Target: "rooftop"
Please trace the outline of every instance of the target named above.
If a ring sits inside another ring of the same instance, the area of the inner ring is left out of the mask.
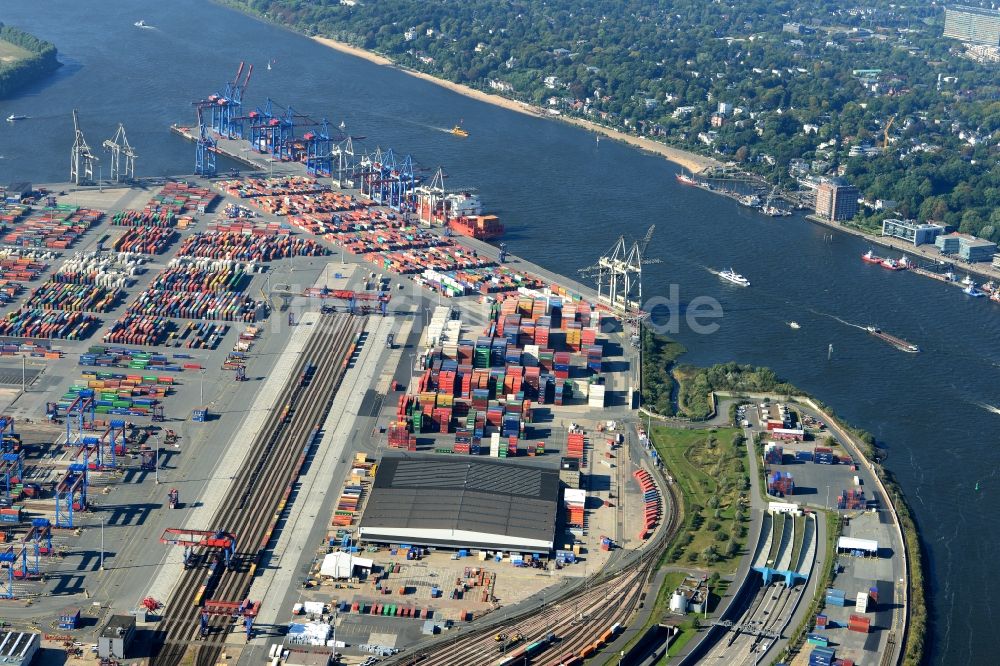
[[[360,524],[361,538],[385,542],[464,548],[477,547],[486,549],[542,551],[551,549],[554,539],[559,487],[558,470],[529,467],[512,461],[476,460],[443,460],[438,456],[410,455],[405,456],[387,455],[378,467],[372,490]]]
[[[108,622],[102,631],[101,636],[107,638],[114,638],[122,635],[135,627],[136,621],[135,617],[130,615],[112,615]]]

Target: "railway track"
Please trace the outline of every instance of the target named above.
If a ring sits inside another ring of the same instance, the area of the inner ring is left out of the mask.
[[[283,388],[276,403],[279,410],[256,437],[251,451],[230,491],[227,502],[221,506],[206,529],[219,529],[237,536],[236,550],[231,567],[212,577],[203,566],[185,570],[166,607],[161,626],[158,648],[151,659],[152,666],[177,666],[190,650],[196,651],[194,662],[197,666],[214,666],[231,629],[230,618],[212,618],[207,637],[200,637],[199,607],[206,598],[240,601],[246,598],[257,569],[274,535],[274,529],[283,512],[303,464],[318,439],[320,429],[365,327],[366,318],[336,315],[321,318],[291,376],[298,378]]]
[[[661,490],[666,490],[670,498],[669,515],[644,550],[612,572],[600,572],[591,577],[583,587],[568,591],[540,608],[527,609],[511,618],[462,633],[454,639],[400,656],[388,663],[418,664],[429,666],[482,666],[486,664],[520,665],[526,663],[556,666],[567,662],[582,663],[583,659],[603,647],[599,638],[615,625],[626,626],[645,599],[645,589],[656,568],[658,561],[679,527],[679,517],[675,508],[680,500],[672,487],[657,474],[656,479]],[[520,632],[525,640],[503,655],[494,637],[499,632],[510,634]],[[517,657],[518,649],[539,641],[545,641],[544,645],[527,659]],[[555,641],[547,641],[554,634]]]

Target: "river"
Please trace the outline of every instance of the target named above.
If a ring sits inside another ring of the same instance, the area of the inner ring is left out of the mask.
[[[86,3],[53,0],[43,3],[5,3],[2,19],[57,44],[64,66],[56,75],[0,105],[0,116],[23,113],[32,119],[15,125],[0,122],[0,181],[65,182],[73,137],[71,109],[78,108],[86,138],[95,152],[121,121],[139,155],[137,175],[191,173],[194,147],[167,132],[170,122],[193,122],[193,101],[220,89],[244,59],[257,65],[246,96],[253,105],[268,97],[367,137],[366,146],[392,147],[398,156],[409,152],[425,170],[444,165],[451,186],[477,186],[485,203],[507,223],[510,251],[570,276],[594,261],[622,232],[641,237],[650,223],[658,226],[646,254],[663,261],[646,269],[645,296],[666,294],[670,284],[678,285],[683,303],[701,295],[717,298],[726,311],[717,333],[699,336],[682,327],[677,336],[689,349],[686,361],[703,364],[733,360],[772,367],[786,379],[819,397],[850,422],[876,434],[916,513],[928,555],[931,609],[930,656],[933,663],[991,663],[992,599],[1000,590],[991,565],[1000,546],[997,511],[1000,416],[986,408],[1000,403],[1000,306],[967,298],[954,287],[910,274],[895,274],[859,261],[867,243],[796,218],[771,219],[738,208],[733,201],[675,183],[673,165],[575,128],[486,105],[400,73],[327,49],[308,39],[203,1],[181,0],[158,4],[127,0]],[[873,322],[922,346],[923,354],[902,354],[851,325]],[[709,271],[731,266],[753,280],[750,290],[724,284]],[[464,141],[445,132],[460,119],[472,135]],[[153,28],[133,27],[140,18]]]

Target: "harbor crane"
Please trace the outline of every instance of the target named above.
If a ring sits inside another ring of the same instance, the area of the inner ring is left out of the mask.
[[[113,182],[123,183],[134,181],[135,160],[137,156],[133,148],[128,141],[123,124],[119,123],[117,131],[113,139],[105,140],[102,145],[106,151],[111,153],[110,178]],[[124,156],[124,165],[121,163]]]
[[[198,128],[198,136],[196,148],[195,174],[210,177],[216,175],[216,164],[217,142],[207,131],[203,116],[203,105],[200,103],[196,105],[196,112]]]
[[[77,185],[86,185],[94,182],[94,163],[100,160],[92,152],[79,125],[78,113],[75,108],[72,113],[75,137],[71,152],[71,164],[70,181]]]
[[[352,137],[348,136],[344,141],[333,145],[332,154],[336,161],[336,165],[331,175],[336,186],[340,188],[347,187],[352,187],[354,183],[353,172],[355,168],[355,164],[354,160],[355,154]]]

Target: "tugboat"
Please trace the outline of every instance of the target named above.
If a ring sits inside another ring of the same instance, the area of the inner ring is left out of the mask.
[[[461,137],[468,137],[469,135],[468,131],[462,128],[460,124],[456,124],[450,131],[450,133],[456,136]]]
[[[976,283],[968,277],[965,279],[969,281],[962,280],[966,283],[966,287],[962,289],[962,293],[975,298],[984,297],[986,293],[978,289]]]
[[[744,287],[750,287],[750,281],[745,277],[737,273],[732,269],[721,271],[718,273],[719,277],[725,280]]]

